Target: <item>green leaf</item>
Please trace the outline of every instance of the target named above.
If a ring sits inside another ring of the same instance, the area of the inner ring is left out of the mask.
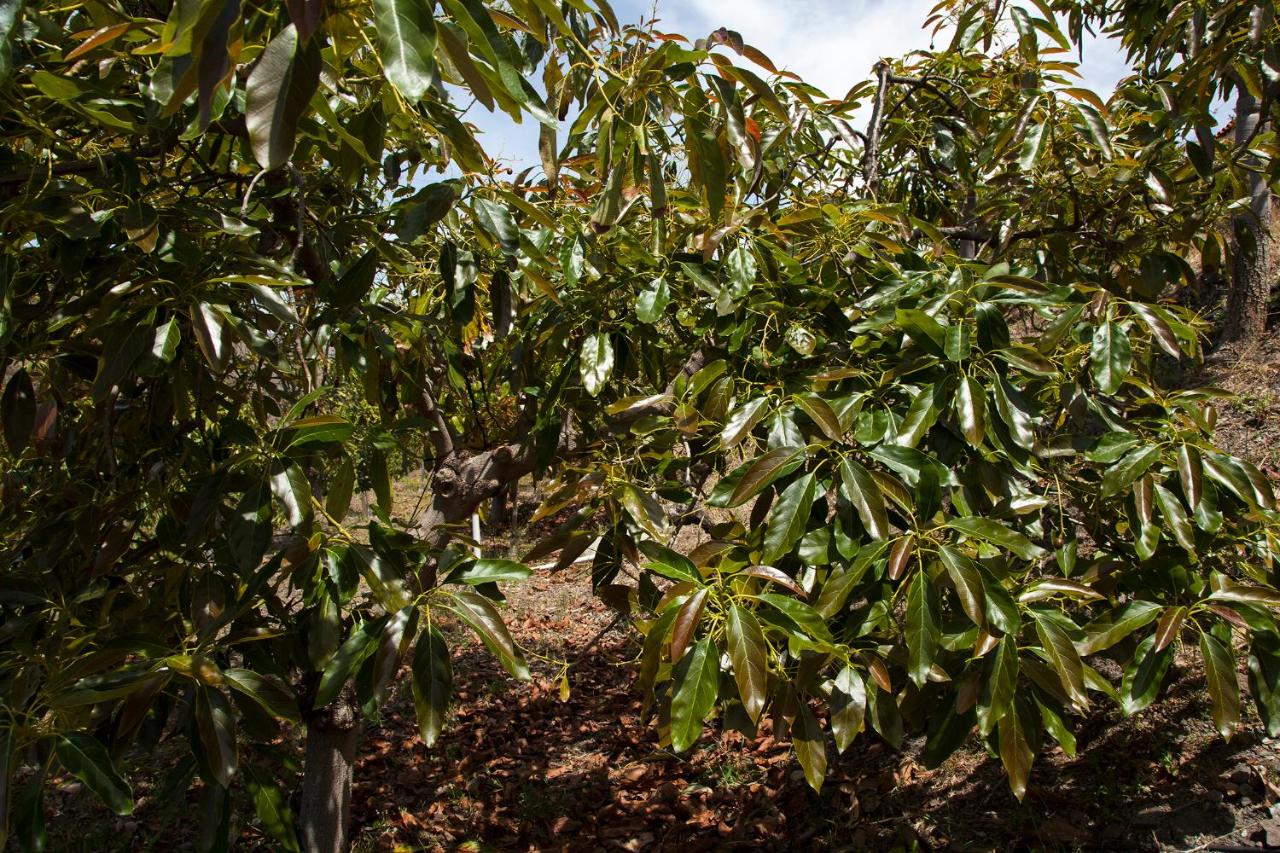
[[[223,670],[223,677],[229,687],[250,698],[273,716],[293,722],[301,722],[301,717],[293,691],[278,677],[260,674],[244,668],[229,668]]]
[[[342,523],[349,511],[355,485],[355,472],[354,461],[351,456],[344,456],[340,462],[337,470],[329,483],[329,488],[325,498],[325,510],[328,516],[338,523]]]
[[[1275,737],[1280,734],[1280,640],[1273,635],[1259,633],[1254,635],[1248,662],[1250,690],[1255,700],[1256,707],[1269,735]]]
[[[1155,445],[1146,445],[1134,449],[1125,454],[1121,459],[1104,471],[1101,482],[1100,496],[1104,498],[1116,495],[1129,486],[1149,469],[1161,456],[1160,448]]]
[[[263,170],[272,170],[288,162],[294,150],[299,122],[318,87],[321,67],[319,39],[312,39],[300,44],[295,27],[291,24],[280,31],[262,52],[246,82],[245,120],[253,153]]]
[[[841,464],[840,470],[841,474],[840,478],[842,494],[854,507],[868,533],[875,539],[886,539],[890,533],[883,494],[868,470],[859,463],[850,458],[846,457]]]
[[[295,462],[277,466],[270,479],[271,491],[284,509],[285,519],[290,526],[296,529],[302,529],[310,526],[313,516],[312,496],[309,482],[299,466]]]
[[[986,623],[985,606],[985,596],[981,574],[972,560],[949,546],[941,545],[938,553],[951,579],[963,611],[977,627],[983,627]]]
[[[952,529],[967,536],[979,539],[1009,551],[1026,560],[1040,559],[1047,556],[1048,552],[1030,541],[1025,535],[1012,530],[993,520],[976,516],[966,516],[947,520],[947,526]]]
[[[291,853],[297,853],[301,849],[296,832],[294,817],[286,796],[277,784],[263,771],[253,766],[246,766],[246,786],[253,800],[260,825],[267,835],[279,842],[280,848]]]
[[[808,605],[793,598],[773,593],[762,593],[757,598],[770,604],[784,615],[800,632],[802,636],[806,636],[821,643],[832,644],[834,640],[826,623],[821,616]]]
[[[976,448],[981,447],[985,433],[985,393],[978,381],[973,376],[966,376],[961,379],[955,403],[955,411],[963,434],[970,445]]]
[[[635,305],[635,312],[637,317],[642,323],[653,324],[659,323],[671,298],[670,289],[664,277],[659,277],[650,282],[649,286],[637,295]]]
[[[508,207],[498,202],[481,197],[475,197],[472,202],[473,209],[480,224],[497,239],[503,253],[508,256],[516,256],[520,248],[520,231]]]
[[[29,374],[24,368],[18,368],[10,378],[0,399],[0,417],[6,442],[13,456],[18,456],[26,448],[34,428],[36,412],[36,403],[34,387]],[[0,50],[5,48],[0,43]]]
[[[908,651],[908,675],[918,688],[924,685],[935,658],[941,632],[939,625],[939,609],[936,593],[926,574],[923,570],[916,573],[908,590],[905,615],[905,640]]]
[[[1113,155],[1111,143],[1110,131],[1104,118],[1094,107],[1083,103],[1074,103],[1075,108],[1082,118],[1087,134],[1100,151],[1105,159],[1111,159]]]
[[[752,722],[758,722],[767,700],[768,682],[768,647],[759,623],[751,612],[735,604],[730,607],[726,622],[726,644],[741,702]]]
[[[827,771],[827,758],[824,735],[808,703],[802,699],[799,703],[797,718],[792,728],[792,744],[808,784],[816,792],[820,791]]]
[[[597,396],[608,381],[614,366],[614,349],[607,333],[600,332],[588,336],[583,344],[579,359],[579,366],[582,382],[588,393],[593,397]]]
[[[228,787],[238,768],[238,756],[235,718],[229,703],[221,691],[201,686],[197,690],[195,712],[196,727],[199,737],[199,746],[202,751],[202,765],[208,768],[217,784],[224,788]]]
[[[830,699],[830,721],[833,734],[839,752],[843,753],[864,728],[867,700],[865,684],[861,675],[850,666],[844,666],[833,681]]]
[[[419,728],[423,742],[429,747],[434,746],[442,730],[452,690],[452,670],[449,651],[444,637],[433,624],[428,624],[418,638],[412,662],[412,689]]]
[[[1123,674],[1120,690],[1120,703],[1122,711],[1127,715],[1139,712],[1149,706],[1157,697],[1173,657],[1173,649],[1169,647],[1157,652],[1154,648],[1155,636],[1150,636],[1143,639],[1136,647],[1133,658]]]
[[[499,658],[505,669],[517,680],[526,681],[530,678],[528,667],[523,655],[516,646],[499,614],[490,601],[472,590],[451,591],[451,600],[445,606],[470,626],[494,655]]]
[[[1118,390],[1129,372],[1132,361],[1132,352],[1128,336],[1120,326],[1112,321],[1101,324],[1095,329],[1090,352],[1091,374],[1099,390],[1106,394],[1113,394]]]
[[[1098,617],[1083,627],[1085,639],[1077,644],[1077,650],[1083,655],[1092,655],[1113,646],[1137,630],[1149,624],[1158,618],[1162,610],[1160,605],[1149,601],[1135,600]]]
[[[733,447],[742,441],[767,413],[767,407],[768,399],[764,397],[757,397],[737,406],[731,413],[721,433],[721,443],[724,448]]]
[[[502,559],[481,559],[466,564],[449,575],[449,581],[474,585],[495,582],[524,580],[532,574],[532,570],[523,563]]]
[[[750,462],[744,464],[742,475],[737,479],[727,497],[720,500],[715,500],[715,492],[708,502],[710,506],[729,508],[740,506],[755,497],[774,482],[799,468],[805,462],[805,450],[801,447],[779,447],[768,451]]]
[[[1173,534],[1175,539],[1182,548],[1193,556],[1196,552],[1193,529],[1187,513],[1179,499],[1161,484],[1154,487],[1156,499],[1166,526]]]
[[[683,752],[693,745],[701,735],[703,722],[714,706],[717,694],[719,675],[718,659],[720,653],[705,636],[678,662],[673,671],[673,688],[671,704],[671,737],[672,749],[678,753]]]
[[[1065,632],[1055,620],[1046,617],[1038,611],[1032,610],[1035,621],[1037,634],[1051,666],[1058,676],[1067,695],[1076,706],[1082,709],[1087,707],[1089,703],[1084,684],[1083,663],[1076,649]]]
[[[807,473],[787,487],[773,504],[766,525],[762,562],[772,565],[789,553],[804,534],[815,497],[817,481],[814,473]]]
[[[1012,708],[1019,670],[1016,637],[1008,634],[1001,638],[996,647],[987,657],[978,704],[978,726],[984,736],[990,733],[995,726]]]
[[[432,7],[414,0],[374,0],[374,14],[382,65],[387,78],[411,105],[420,101],[429,90],[437,73],[434,56],[437,34]]]
[[[115,768],[107,751],[97,739],[85,733],[75,732],[56,736],[54,751],[58,761],[67,771],[80,780],[109,808],[118,815],[128,815],[132,813],[134,806],[131,788]]]
[[[285,431],[288,440],[286,449],[305,444],[341,443],[352,435],[356,427],[339,415],[325,414],[301,419],[290,424]]]
[[[319,708],[329,704],[336,699],[343,686],[377,647],[378,642],[389,618],[386,614],[365,621],[355,628],[347,639],[329,661],[322,674],[313,703],[314,707]]]
[[[1024,171],[1032,171],[1039,161],[1044,150],[1047,136],[1046,130],[1047,124],[1042,122],[1032,124],[1024,138],[1018,162],[1020,168]]]
[[[1200,647],[1205,667],[1207,687],[1211,698],[1213,720],[1221,735],[1229,740],[1239,722],[1240,714],[1239,704],[1240,700],[1234,657],[1226,646],[1205,630],[1200,636]]]

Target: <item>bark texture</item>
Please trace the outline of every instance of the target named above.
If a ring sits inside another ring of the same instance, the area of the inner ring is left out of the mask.
[[[1234,227],[1236,236],[1232,277],[1221,343],[1248,345],[1260,342],[1265,332],[1270,286],[1270,255],[1271,193],[1262,171],[1252,171],[1249,178],[1250,208],[1235,218]],[[1237,146],[1244,146],[1265,128],[1258,126],[1264,121],[1258,100],[1241,85],[1236,105],[1235,140]],[[1245,165],[1257,168],[1256,158],[1245,157]]]
[[[303,849],[309,853],[346,853],[349,841],[351,788],[356,750],[361,734],[360,712],[345,694],[328,706],[313,713],[308,721],[305,749],[305,771],[299,808],[299,825]]]

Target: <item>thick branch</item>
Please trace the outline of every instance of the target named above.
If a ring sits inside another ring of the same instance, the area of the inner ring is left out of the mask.
[[[869,194],[874,195],[877,187],[878,179],[878,150],[880,142],[880,133],[886,95],[891,78],[889,65],[883,61],[876,66],[878,84],[867,134],[867,142],[863,159],[865,181]]]

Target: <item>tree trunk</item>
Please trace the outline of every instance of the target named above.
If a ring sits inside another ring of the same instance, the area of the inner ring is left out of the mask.
[[[299,809],[299,823],[303,848],[308,853],[345,853],[349,840],[351,788],[356,751],[361,733],[360,712],[345,694],[330,705],[313,713],[308,722],[305,749],[305,772]]]
[[[1249,345],[1259,342],[1265,333],[1270,287],[1270,244],[1271,194],[1264,175],[1258,169],[1256,158],[1247,155],[1242,162],[1253,170],[1249,176],[1250,208],[1234,220],[1235,240],[1234,262],[1225,320],[1220,343]],[[1235,122],[1235,141],[1238,147],[1247,144],[1264,120],[1257,100],[1241,84],[1237,98]],[[1253,251],[1249,251],[1249,243],[1253,243]]]

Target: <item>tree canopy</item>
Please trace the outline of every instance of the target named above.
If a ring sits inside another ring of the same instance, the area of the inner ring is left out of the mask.
[[[131,810],[128,751],[163,729],[190,733],[185,779],[201,776],[210,848],[227,844],[232,786],[247,785],[262,825],[288,849],[340,849],[355,738],[398,682],[413,693],[423,740],[431,745],[447,719],[453,665],[441,618],[469,626],[517,680],[529,665],[502,623],[500,585],[529,576],[524,562],[473,556],[467,519],[482,502],[528,474],[549,484],[543,516],[571,508],[570,519],[523,558],[577,558],[596,540],[592,586],[642,632],[637,679],[662,744],[687,751],[711,718],[750,731],[766,713],[791,739],[810,785],[823,784],[829,731],[841,752],[866,728],[897,747],[907,731],[927,734],[926,761],[942,762],[976,730],[998,754],[1020,799],[1045,735],[1072,753],[1074,721],[1109,702],[1132,714],[1155,702],[1178,644],[1198,647],[1218,729],[1229,738],[1240,716],[1236,654],[1247,657],[1252,695],[1270,731],[1280,732],[1276,495],[1266,476],[1212,444],[1218,391],[1168,386],[1170,366],[1201,358],[1207,327],[1176,295],[1241,248],[1219,229],[1249,195],[1248,173],[1271,175],[1269,129],[1236,146],[1212,137],[1210,98],[1238,78],[1269,106],[1270,77],[1229,62],[1242,24],[1220,14],[1199,23],[1210,47],[1182,65],[1138,33],[1153,4],[1074,5],[1063,29],[1050,4],[942,3],[934,16],[948,46],[879,63],[868,80],[832,98],[799,80],[727,28],[695,41],[619,21],[604,0],[243,4],[233,0],[26,5],[2,1],[0,328],[4,581],[0,588],[0,820],[27,850],[44,846],[40,793],[46,772],[60,765],[121,814]],[[466,120],[468,102],[541,125],[541,166],[513,176],[496,171]],[[1107,99],[1080,86],[1073,58],[1085,26],[1101,21],[1145,64]],[[308,768],[296,829],[288,799],[296,729],[307,732],[306,761],[344,754],[346,777]],[[401,465],[424,463],[431,479],[417,508],[396,511],[391,482]],[[377,496],[368,525],[346,526],[357,488]],[[678,532],[700,527],[697,547],[677,550]],[[25,761],[35,765],[17,794],[9,783]]]

